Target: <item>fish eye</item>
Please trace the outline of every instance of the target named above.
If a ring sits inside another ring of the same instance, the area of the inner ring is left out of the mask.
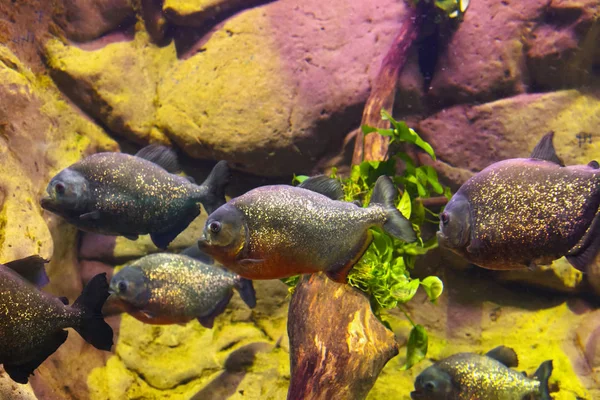
[[[443,225],[447,225],[449,222],[449,216],[447,212],[443,212],[440,217]]]
[[[425,391],[433,392],[435,388],[435,384],[433,382],[429,381],[424,384]]]
[[[128,286],[126,282],[124,281],[120,281],[118,284],[118,289],[120,293],[122,293],[126,291]]]
[[[59,182],[55,185],[55,191],[59,194],[64,194],[65,192],[65,185],[63,183]]]
[[[212,233],[218,233],[221,229],[221,223],[217,221],[214,221],[209,224],[209,228]]]

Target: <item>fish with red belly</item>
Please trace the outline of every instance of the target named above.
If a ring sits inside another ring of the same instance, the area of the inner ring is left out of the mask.
[[[489,269],[518,269],[547,264],[563,256],[577,269],[584,270],[594,259],[600,248],[600,170],[597,161],[592,161],[587,165],[565,166],[555,153],[552,132],[541,140],[528,159],[510,159],[493,164],[471,178],[454,195],[441,215],[439,238],[441,243],[478,266]]]
[[[198,242],[200,249],[212,256],[227,268],[248,279],[277,279],[304,273],[312,273],[323,271],[332,279],[339,282],[345,282],[348,272],[365,251],[371,242],[370,227],[379,226],[392,235],[407,242],[416,241],[416,236],[411,223],[401,214],[394,203],[399,191],[388,177],[380,177],[376,183],[369,207],[363,208],[353,203],[338,201],[344,195],[339,181],[322,176],[309,178],[299,186],[275,185],[256,188],[222,206],[208,217],[202,238]]]

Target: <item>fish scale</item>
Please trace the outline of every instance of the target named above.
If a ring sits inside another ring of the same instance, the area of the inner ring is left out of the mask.
[[[436,363],[437,367],[449,373],[461,390],[456,396],[455,400],[509,400],[522,399],[524,396],[537,393],[540,387],[540,382],[526,377],[519,372],[508,368],[499,362],[491,358],[470,353],[460,353]]]
[[[561,166],[545,161],[533,161],[526,159],[513,159],[494,164],[493,168],[484,170],[462,186],[456,195],[464,195],[469,199],[472,206],[472,238],[480,239],[484,248],[494,248],[493,252],[471,255],[473,262],[506,269],[525,266],[523,260],[556,259],[575,247],[590,226],[600,204],[600,172],[586,171]]]
[[[298,187],[283,185],[271,185],[254,189],[230,201],[208,216],[202,238],[198,242],[199,247],[231,270],[248,279],[277,279],[305,273],[325,272],[332,280],[345,283],[348,272],[364,253],[370,244],[372,236],[368,228],[381,227],[397,238],[408,241],[416,241],[416,236],[411,223],[399,211],[395,205],[398,191],[389,177],[383,176],[376,181],[369,207],[363,208],[355,204],[336,200],[343,196],[343,190],[339,181],[323,176],[308,178]]]
[[[218,308],[228,302],[234,288],[240,291],[241,297],[253,307],[254,291],[249,281],[244,281],[237,275],[218,266],[206,264],[187,255],[167,253],[157,253],[143,257],[128,265],[114,275],[111,281],[111,289],[121,301],[123,308],[133,316],[144,322],[155,324],[185,323],[197,317],[205,325],[204,317],[212,319],[223,311]]]

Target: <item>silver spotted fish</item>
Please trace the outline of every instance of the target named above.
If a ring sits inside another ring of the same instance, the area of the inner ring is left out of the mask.
[[[543,362],[531,379],[510,367],[517,367],[518,361],[515,351],[502,345],[483,355],[472,353],[459,353],[437,362],[420,373],[415,380],[415,389],[411,394],[412,400],[525,400],[531,398],[545,400],[551,400],[549,393],[548,380],[552,372],[552,360]]]
[[[586,165],[564,166],[556,154],[552,143],[553,133],[542,138],[529,159],[511,159],[492,164],[468,180],[452,198],[440,216],[440,231],[438,235],[441,243],[478,266],[490,269],[518,269],[547,264],[563,256],[576,268],[584,271],[600,250],[600,170],[597,162],[593,161]]]
[[[150,234],[155,245],[163,249],[201,213],[199,203],[203,204],[208,213],[225,203],[224,187],[229,182],[229,169],[225,161],[218,162],[203,184],[197,185],[187,178],[174,174],[179,170],[174,150],[163,146],[151,145],[142,149],[135,155],[111,152],[94,154],[64,169],[51,180],[47,188],[47,194],[41,201],[42,207],[61,216],[81,230],[109,235],[120,235],[135,240],[138,235]]]
[[[233,294],[233,289],[237,289],[242,299],[251,309],[256,305],[255,293],[251,282],[217,265],[211,265],[212,259],[203,256],[195,246],[182,254],[158,253],[145,256],[126,266],[113,276],[110,283],[110,290],[119,299],[124,310],[141,321],[152,324],[166,324],[185,323],[196,318],[204,327],[212,328],[214,319],[224,311]]]

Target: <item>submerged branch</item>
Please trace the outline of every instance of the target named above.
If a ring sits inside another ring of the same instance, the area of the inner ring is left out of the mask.
[[[355,400],[364,399],[373,386],[381,370],[388,361],[398,354],[398,347],[393,333],[383,326],[373,314],[368,298],[361,292],[345,284],[336,283],[321,273],[310,275],[304,275],[296,287],[289,307],[288,330],[290,341],[291,379],[287,400],[322,400],[338,399]]]
[[[417,7],[408,7],[406,17],[390,49],[384,59],[379,72],[373,84],[370,95],[366,102],[361,125],[366,125],[377,128],[389,128],[389,122],[381,119],[380,113],[382,109],[392,112],[399,74],[406,62],[410,48],[418,36],[422,10],[421,1]],[[366,160],[386,160],[390,138],[375,134],[364,135],[360,132],[357,136],[352,161],[352,165],[357,165]]]

